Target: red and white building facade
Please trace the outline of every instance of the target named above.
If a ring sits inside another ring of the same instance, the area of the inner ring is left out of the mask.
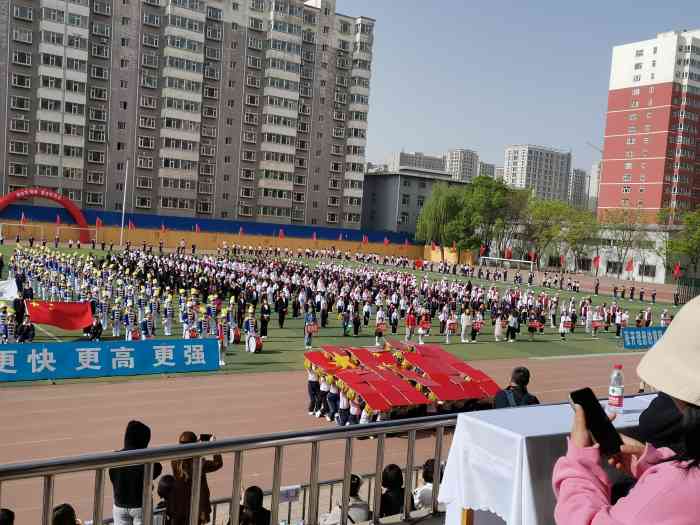
[[[660,33],[654,39],[613,47],[604,148],[598,196],[598,216],[603,217],[608,209],[638,208],[649,222],[655,222],[659,210],[669,208],[676,218],[683,212],[700,206],[700,153],[697,148],[700,138],[700,30]]]

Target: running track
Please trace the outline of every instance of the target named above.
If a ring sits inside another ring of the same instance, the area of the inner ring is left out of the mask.
[[[198,377],[192,376],[105,383],[91,382],[41,386],[0,388],[2,431],[0,435],[0,464],[118,449],[122,446],[123,431],[129,419],[141,419],[152,428],[152,445],[175,443],[181,431],[190,429],[197,433],[213,433],[221,438],[328,427],[329,423],[306,415],[306,390],[305,371],[277,373],[221,375]],[[473,363],[502,384],[506,382],[512,367],[525,364],[532,372],[531,390],[544,402],[564,401],[571,389],[591,385],[601,396],[606,392],[608,376],[614,363],[622,363],[625,369],[628,392],[637,392],[638,381],[635,371],[640,355],[621,354],[605,356],[517,360],[477,361]],[[42,482],[38,480],[7,483],[2,486],[0,506],[12,508],[18,515],[18,523],[39,523]],[[56,481],[55,503],[70,502],[84,519],[91,515],[93,483],[92,473],[59,477]],[[265,488],[271,485],[273,451],[263,450],[244,455],[243,487],[256,483]],[[308,480],[309,446],[286,448],[282,484],[302,483]],[[325,443],[321,448],[321,479],[342,478],[343,442]],[[354,452],[353,471],[361,473],[374,470],[375,446],[373,441],[358,441]],[[230,497],[232,475],[231,459],[224,457],[224,470],[208,476],[213,497]],[[402,439],[391,439],[387,441],[385,463],[404,463],[406,442]],[[416,465],[432,454],[433,439],[422,439],[417,444]],[[108,481],[105,487],[105,515],[111,515],[111,486]]]

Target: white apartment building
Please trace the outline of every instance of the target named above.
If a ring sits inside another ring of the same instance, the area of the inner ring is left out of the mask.
[[[453,149],[448,151],[446,158],[446,171],[451,174],[452,179],[464,182],[468,182],[479,175],[479,155],[474,151],[466,149]]]
[[[573,169],[569,180],[568,195],[568,200],[571,205],[577,208],[583,209],[587,207],[588,201],[588,191],[589,177],[585,170],[577,169]]]
[[[505,149],[504,182],[511,187],[522,189],[530,189],[535,196],[544,199],[555,199],[567,201],[568,197],[572,157],[570,152],[547,147],[531,145],[511,145]]]
[[[597,207],[598,195],[601,171],[602,167],[602,161],[597,161],[592,165],[588,181],[588,210],[595,211]]]
[[[388,171],[399,171],[402,169],[409,169],[430,170],[434,171],[445,172],[446,166],[444,156],[431,155],[427,155],[421,152],[408,152],[401,151],[392,154],[390,158],[387,162]]]

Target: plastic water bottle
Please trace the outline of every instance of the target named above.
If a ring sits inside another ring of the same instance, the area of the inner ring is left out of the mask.
[[[612,414],[614,413],[621,414],[623,413],[624,394],[624,378],[621,364],[615,364],[610,379],[609,393],[607,411]]]

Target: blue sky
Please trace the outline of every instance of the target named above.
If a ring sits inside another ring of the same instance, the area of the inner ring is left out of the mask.
[[[382,161],[394,150],[440,152],[451,147],[465,147],[477,150],[484,161],[502,165],[504,146],[515,143],[534,143],[572,150],[575,166],[588,170],[600,154],[586,145],[587,140],[602,147],[612,45],[652,38],[662,31],[700,28],[700,2],[696,0],[673,0],[669,2],[616,0],[577,2],[569,0],[337,0],[337,10],[343,14],[376,18],[376,24],[370,106],[367,161]]]

